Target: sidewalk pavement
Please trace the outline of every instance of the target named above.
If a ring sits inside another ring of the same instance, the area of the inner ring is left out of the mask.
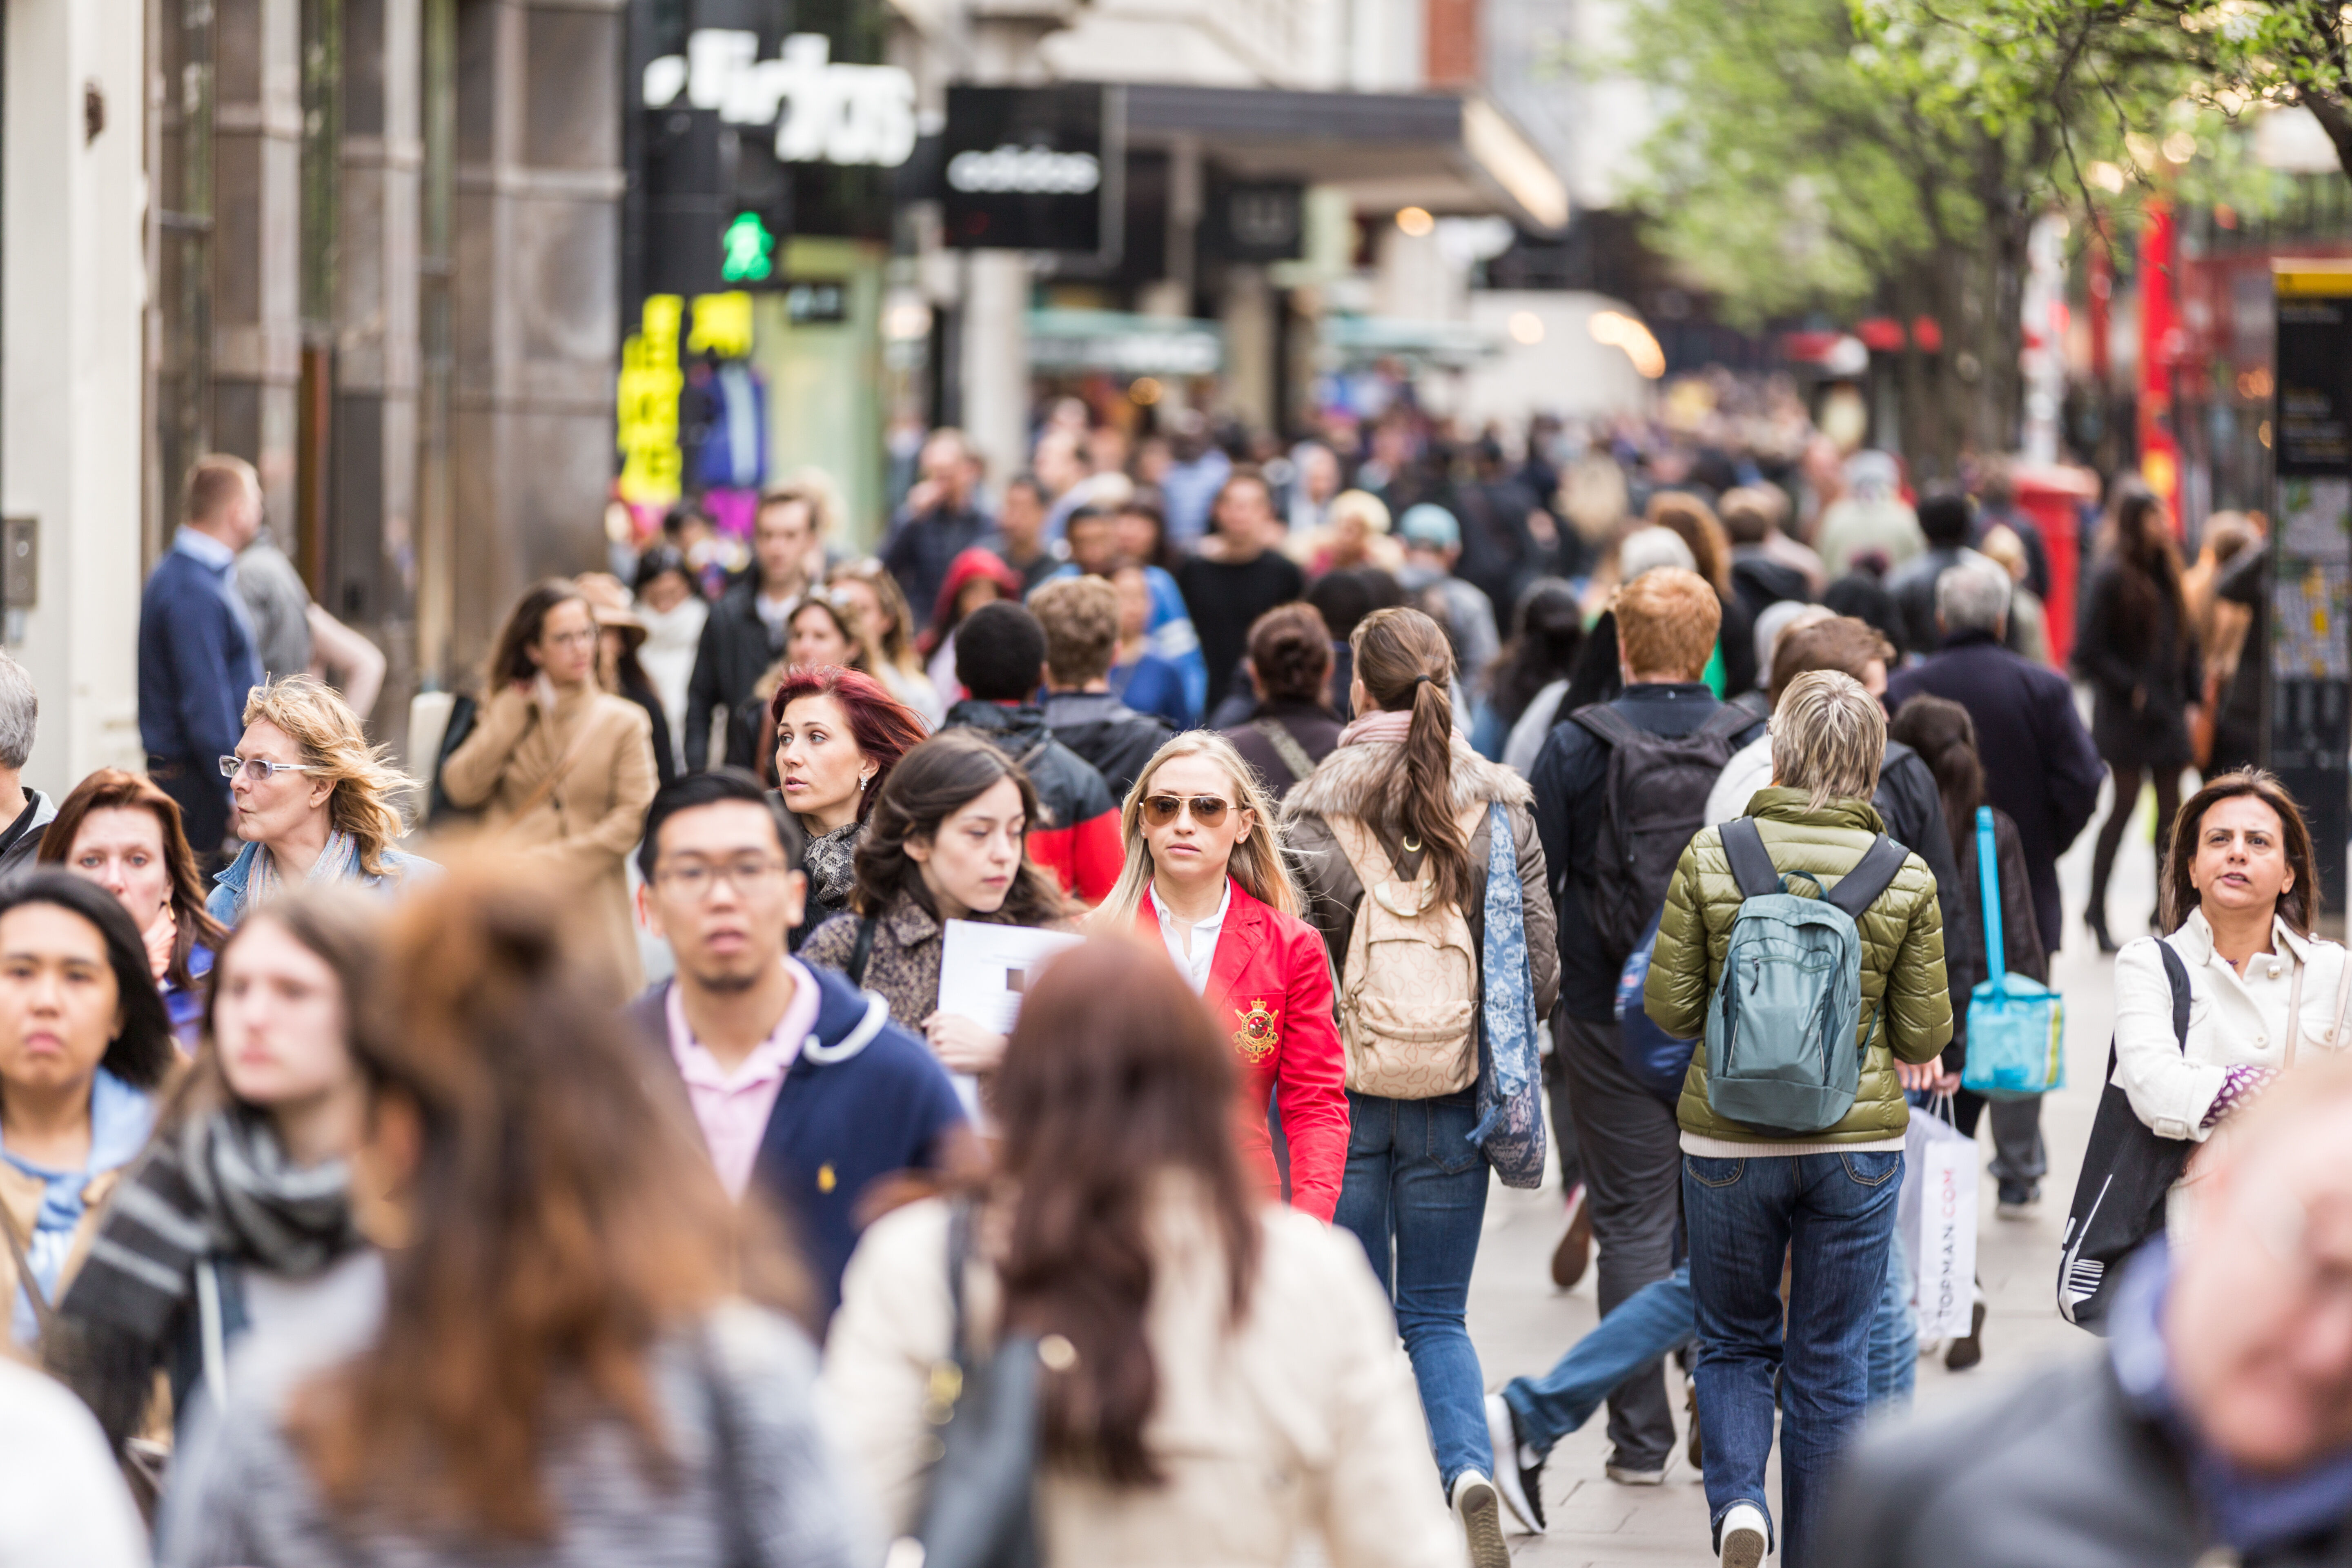
[[[2069,1086],[2044,1103],[2043,1128],[2051,1165],[2038,1212],[2022,1223],[1996,1220],[1994,1184],[1988,1176],[1981,1185],[1979,1272],[1990,1301],[1982,1364],[1965,1373],[1947,1373],[1939,1355],[1920,1361],[1915,1408],[1924,1413],[1998,1387],[2054,1359],[2088,1354],[2095,1341],[2059,1318],[2054,1301],[2058,1250],[2077,1171],[2100,1093],[2112,1026],[2112,958],[2102,956],[2081,922],[2096,820],[2060,864],[2070,923],[2052,976],[2065,996]],[[1707,1510],[1698,1475],[1684,1463],[1681,1445],[1661,1487],[1627,1487],[1605,1479],[1605,1410],[1554,1448],[1545,1475],[1546,1537],[1508,1536],[1520,1568],[1611,1568],[1709,1563]],[[1490,1389],[1516,1375],[1543,1371],[1598,1320],[1592,1274],[1566,1295],[1550,1286],[1548,1263],[1559,1236],[1560,1197],[1555,1181],[1538,1192],[1492,1191],[1470,1302],[1470,1327]],[[2109,903],[2118,941],[2145,931],[2156,891],[2147,796],[2115,873]],[[1677,1376],[1669,1369],[1679,1427],[1682,1403]],[[1990,1123],[1979,1127],[1985,1156],[1990,1158]],[[1770,1485],[1778,1499],[1777,1461]]]

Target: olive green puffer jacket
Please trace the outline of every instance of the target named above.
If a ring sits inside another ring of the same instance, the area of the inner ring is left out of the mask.
[[[1789,1138],[1720,1117],[1708,1105],[1705,1045],[1695,1050],[1678,1103],[1678,1124],[1687,1132],[1728,1142],[1851,1144],[1902,1136],[1907,1125],[1907,1107],[1892,1061],[1930,1062],[1950,1039],[1952,1024],[1935,880],[1915,853],[1862,919],[1861,1033],[1880,1025],[1862,1066],[1856,1100],[1845,1118],[1823,1131]],[[1732,926],[1743,900],[1717,826],[1698,831],[1681,857],[1669,890],[1643,997],[1650,1018],[1671,1036],[1698,1039],[1704,1036],[1707,1005],[1723,965]],[[1865,801],[1839,799],[1814,812],[1802,790],[1776,787],[1758,793],[1749,805],[1764,844],[1780,870],[1813,872],[1830,886],[1857,863],[1884,826],[1877,811]]]

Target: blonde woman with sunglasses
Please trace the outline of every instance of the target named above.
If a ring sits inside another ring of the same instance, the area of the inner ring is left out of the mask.
[[[1233,1048],[1243,1087],[1235,1130],[1244,1159],[1269,1196],[1281,1191],[1268,1129],[1267,1105],[1276,1106],[1287,1146],[1291,1205],[1328,1222],[1333,1215],[1346,1163],[1349,1125],[1342,1049],[1334,1020],[1331,973],[1321,938],[1299,915],[1300,899],[1280,848],[1276,811],[1255,775],[1226,740],[1210,731],[1187,731],[1166,743],[1144,767],[1119,816],[1124,869],[1093,922],[1105,932],[1128,929],[1161,943]]]

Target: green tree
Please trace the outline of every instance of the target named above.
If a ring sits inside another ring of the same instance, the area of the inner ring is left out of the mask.
[[[1944,331],[1940,353],[1911,346],[1898,369],[1901,440],[1917,469],[1949,474],[1961,452],[2013,447],[2021,404],[2020,310],[2031,225],[2081,181],[2079,165],[2108,154],[2118,131],[2093,136],[2084,127],[2107,124],[2081,100],[2094,94],[2136,113],[2150,108],[2149,74],[2134,68],[2127,86],[2107,84],[2083,62],[2108,41],[2085,28],[2013,38],[1948,26],[1942,16],[1909,0],[1648,0],[1628,20],[1636,69],[1660,89],[1667,112],[1645,150],[1654,238],[1685,272],[1751,322],[1813,306],[1843,314],[1872,308],[1906,321],[1929,316]]]

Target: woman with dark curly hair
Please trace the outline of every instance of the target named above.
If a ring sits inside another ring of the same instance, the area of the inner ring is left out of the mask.
[[[869,675],[832,665],[788,669],[768,705],[774,742],[768,756],[777,791],[809,836],[803,864],[810,882],[804,933],[847,907],[854,879],[853,857],[890,771],[926,734],[921,720]]]
[[[1061,926],[1069,912],[1055,876],[1025,857],[1026,831],[1042,818],[1034,786],[1021,767],[975,731],[950,731],[912,748],[875,790],[866,833],[856,851],[853,912],[836,914],[810,934],[799,953],[803,962],[832,967],[887,1001],[895,1020],[921,1033],[950,1070],[970,1074],[991,1071],[1003,1054],[1004,1039],[965,1017],[938,1011],[944,921],[957,920],[1033,926]]]

